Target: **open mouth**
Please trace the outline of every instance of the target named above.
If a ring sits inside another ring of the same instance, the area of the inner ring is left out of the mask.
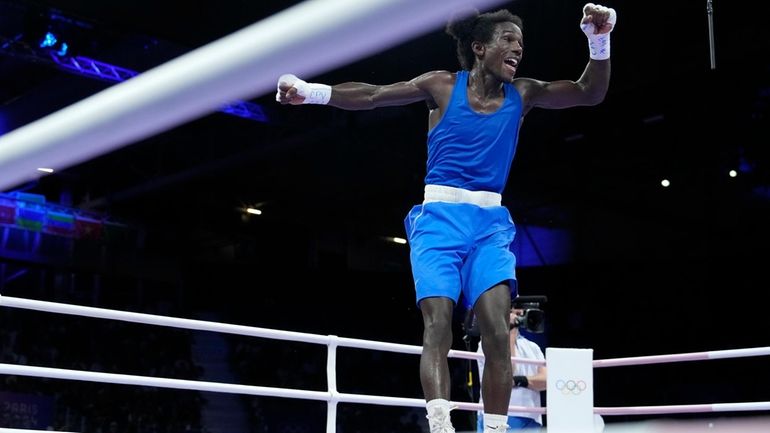
[[[506,58],[505,60],[504,58],[504,63],[511,71],[515,73],[517,69],[518,65],[518,59],[514,58]]]

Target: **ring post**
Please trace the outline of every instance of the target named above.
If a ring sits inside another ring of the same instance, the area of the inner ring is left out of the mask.
[[[590,433],[594,432],[593,399],[593,349],[546,348],[546,364],[548,373],[547,382],[546,409],[548,433]]]
[[[331,334],[329,337],[327,359],[327,373],[328,389],[331,397],[327,405],[327,424],[326,433],[335,433],[336,429],[337,421],[336,417],[337,413],[337,406],[339,399],[339,394],[337,389],[336,368],[336,363],[337,349],[339,342],[339,337]]]

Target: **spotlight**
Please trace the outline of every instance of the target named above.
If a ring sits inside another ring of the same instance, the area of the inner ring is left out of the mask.
[[[63,40],[54,33],[48,30],[41,39],[39,43],[39,47],[46,50],[49,50],[56,54],[57,56],[62,57],[67,55],[69,48],[69,44]]]
[[[67,53],[69,47],[67,43],[65,42],[63,42],[60,46],[59,50],[57,51],[56,52],[57,55],[61,57],[65,56]]]
[[[50,48],[54,47],[57,43],[58,39],[54,34],[50,32],[46,32],[39,44],[40,48]]]

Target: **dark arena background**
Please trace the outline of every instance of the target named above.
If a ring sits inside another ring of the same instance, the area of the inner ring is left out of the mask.
[[[423,325],[415,300],[407,245],[393,241],[405,237],[403,218],[421,200],[425,173],[427,110],[423,104],[356,112],[320,106],[281,107],[271,91],[76,165],[39,174],[0,193],[0,295],[307,333],[420,345]],[[603,4],[618,10],[618,24],[612,35],[612,82],[604,103],[594,107],[533,111],[526,117],[503,201],[516,221],[519,294],[547,296],[544,333],[534,337],[544,347],[591,348],[598,359],[770,346],[767,295],[770,284],[770,35],[765,4],[713,0],[714,50],[710,49],[706,1],[643,2],[611,0]],[[0,1],[0,134],[4,134],[299,3],[295,1],[4,1]],[[321,346],[0,307],[0,363],[321,391],[326,391],[326,348]],[[325,431],[327,402],[7,375],[0,375],[0,427],[92,433],[313,433]],[[605,407],[770,401],[768,358],[758,357],[595,370],[595,405]],[[525,54],[517,75],[545,80],[578,79],[588,58],[585,37],[578,28],[583,2],[568,0],[522,0],[501,5],[524,18]],[[428,70],[459,70],[452,40],[439,27],[420,36],[305,80],[333,84],[350,80],[382,84],[410,79]],[[418,356],[339,348],[337,372],[339,392],[421,398]],[[340,403],[337,418],[338,433],[428,432],[423,408]],[[453,401],[478,401],[478,383],[475,363],[452,358]],[[767,413],[730,412],[721,414],[605,416],[606,425],[656,419],[708,419],[759,416]],[[464,305],[456,308],[453,350],[475,350],[478,340],[463,340]],[[452,411],[457,431],[474,429],[474,412]]]

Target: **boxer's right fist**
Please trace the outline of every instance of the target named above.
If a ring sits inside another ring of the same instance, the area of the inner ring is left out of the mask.
[[[583,17],[580,24],[581,30],[587,35],[589,46],[589,54],[591,59],[598,60],[606,60],[610,58],[610,32],[614,29],[617,19],[617,15],[614,9],[591,3],[587,3],[583,9]]]
[[[617,19],[617,15],[614,9],[591,3],[587,3],[583,9],[583,17],[581,21],[581,29],[589,36],[595,34],[605,34],[611,32],[615,25]]]

